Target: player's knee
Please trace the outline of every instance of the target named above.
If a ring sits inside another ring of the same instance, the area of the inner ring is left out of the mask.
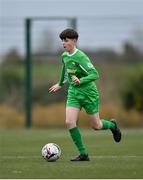
[[[66,120],[66,125],[68,128],[72,128],[76,127],[76,123],[72,121]]]
[[[95,122],[97,123],[92,123],[92,128],[95,130],[100,130],[102,128],[102,124],[99,122]]]

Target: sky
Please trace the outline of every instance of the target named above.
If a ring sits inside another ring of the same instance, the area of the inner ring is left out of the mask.
[[[2,42],[0,46],[0,53],[6,52],[13,47],[17,48],[20,52],[24,52],[25,45],[24,42],[24,19],[28,17],[77,17],[77,29],[80,35],[79,44],[80,48],[87,48],[91,49],[103,47],[113,48],[116,50],[120,50],[124,42],[128,40],[139,39],[136,34],[139,32],[138,35],[143,29],[143,0],[0,0],[0,41]],[[55,48],[60,47],[60,43],[58,38],[58,34],[65,28],[69,25],[66,21],[34,21],[32,27],[32,45],[33,49],[41,49],[43,41],[49,41],[49,43],[52,36],[53,38],[53,43],[50,48]],[[50,33],[51,37],[42,37],[44,33]]]
[[[121,16],[128,15],[143,15],[142,9],[143,4],[143,0],[0,0],[1,7],[2,9],[1,16],[4,17],[17,17],[22,18],[26,16],[78,16],[84,16],[103,15],[123,15]]]

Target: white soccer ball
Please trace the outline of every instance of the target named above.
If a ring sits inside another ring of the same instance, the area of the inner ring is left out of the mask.
[[[59,146],[57,144],[53,143],[49,143],[45,145],[44,146],[42,149],[42,154],[43,158],[49,162],[52,162],[58,160],[61,155],[61,150]]]

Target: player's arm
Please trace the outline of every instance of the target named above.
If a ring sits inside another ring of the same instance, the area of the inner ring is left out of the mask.
[[[66,82],[65,79],[65,68],[63,63],[61,74],[60,79],[58,83],[49,88],[49,92],[55,92],[59,90],[60,88],[61,90],[62,85]]]
[[[58,83],[59,86],[63,86],[64,84],[67,80],[65,78],[65,66],[64,63],[62,67],[60,79]]]
[[[80,78],[80,84],[84,84],[89,82],[94,81],[98,79],[99,79],[99,75],[97,69],[96,71],[95,67],[92,68],[87,71],[88,73],[88,75],[84,77]]]
[[[84,71],[85,76],[81,78],[80,79],[80,83],[78,84],[84,84],[88,83],[92,81],[94,81],[98,79],[99,79],[99,74],[95,67],[94,67],[90,61],[85,58],[81,59],[81,60],[79,64],[80,69],[82,69],[83,73]]]

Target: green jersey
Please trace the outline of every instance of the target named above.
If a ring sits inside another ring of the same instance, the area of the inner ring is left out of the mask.
[[[99,76],[98,72],[96,69],[92,64],[89,58],[81,51],[77,49],[76,49],[74,53],[72,54],[67,53],[69,52],[64,52],[62,55],[62,60],[63,64],[61,76],[59,83],[60,87],[61,86],[63,85],[65,81],[65,76],[68,81],[70,86],[69,86],[66,106],[70,106],[75,107],[80,109],[83,107],[89,115],[90,114],[94,114],[98,112],[99,110],[99,94],[96,86],[97,85],[93,82],[99,78]],[[76,76],[80,81],[80,84],[76,84],[76,83],[72,81],[72,76]]]
[[[74,53],[72,54],[67,53],[69,52],[64,52],[62,55],[62,60],[63,64],[61,76],[59,83],[60,87],[61,86],[64,84],[65,78],[66,77],[67,81],[68,79],[69,84],[76,87],[76,86],[80,86],[84,84],[88,84],[98,79],[99,77],[98,71],[96,69],[92,64],[90,60],[87,55],[80,50],[76,49]],[[79,78],[80,80],[80,84],[75,84],[72,80],[72,76],[75,76]]]

